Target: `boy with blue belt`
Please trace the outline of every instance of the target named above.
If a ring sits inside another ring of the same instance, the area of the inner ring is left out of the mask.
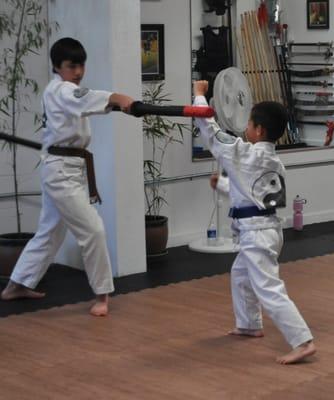
[[[236,322],[236,328],[229,333],[233,335],[243,335],[253,337],[263,337],[263,328],[261,308],[264,308],[292,348],[291,352],[276,359],[279,364],[288,364],[297,362],[315,353],[315,347],[312,334],[296,307],[287,294],[284,283],[279,277],[279,265],[277,260],[283,244],[282,224],[276,214],[276,207],[285,207],[285,169],[275,152],[275,143],[284,133],[287,122],[287,113],[284,107],[276,102],[262,102],[253,107],[246,132],[247,142],[223,132],[214,119],[196,119],[196,124],[200,130],[202,138],[213,155],[224,168],[229,178],[231,210],[229,215],[233,218],[232,228],[239,235],[240,251],[234,262],[231,272],[231,284],[233,305]],[[208,89],[208,82],[197,80],[194,84],[195,106],[208,105],[205,96]],[[219,177],[211,177],[211,186],[216,187]]]

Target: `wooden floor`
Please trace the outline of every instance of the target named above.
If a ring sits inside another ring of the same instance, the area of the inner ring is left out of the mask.
[[[298,365],[282,366],[275,363],[276,356],[288,351],[289,347],[269,319],[265,319],[265,338],[251,339],[231,337],[223,335],[233,324],[228,274],[184,282],[114,297],[111,306],[112,316],[98,319],[88,316],[89,303],[83,303],[9,317],[0,320],[0,400],[66,399],[91,400],[250,400],[254,399],[287,400],[333,400],[334,393],[334,254],[295,262],[282,265],[282,276],[286,281],[290,297],[294,300],[310,326],[316,338],[318,353],[307,362]]]

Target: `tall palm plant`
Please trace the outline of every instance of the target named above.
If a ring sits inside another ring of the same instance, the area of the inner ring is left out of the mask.
[[[24,90],[24,102],[30,101],[30,96],[35,95],[39,92],[39,87],[36,80],[28,76],[25,64],[26,58],[31,55],[37,55],[45,42],[50,31],[47,22],[43,17],[43,0],[1,0],[0,23],[0,41],[1,45],[0,54],[0,129],[5,133],[15,136],[18,134],[18,123],[21,111],[28,111],[26,107],[22,105],[22,98]],[[13,181],[16,215],[16,224],[17,232],[21,233],[21,214],[19,200],[19,192],[18,188],[19,184],[17,170],[17,152],[16,145],[11,144],[7,144],[2,147],[8,147],[11,153],[11,163],[13,174]],[[40,118],[36,113],[33,117],[35,125],[39,124]]]
[[[144,160],[144,177],[147,184],[145,185],[146,215],[154,217],[159,217],[162,206],[167,203],[162,188],[164,163],[167,150],[170,144],[175,143],[183,143],[183,132],[190,129],[189,125],[175,122],[168,118],[157,115],[147,115],[143,117],[143,131],[146,138],[150,143],[150,159]],[[166,105],[166,103],[171,101],[170,94],[164,92],[164,82],[154,82],[145,86],[143,94],[143,101],[151,104],[160,105]]]

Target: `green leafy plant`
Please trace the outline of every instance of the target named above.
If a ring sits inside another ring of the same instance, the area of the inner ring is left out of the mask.
[[[183,135],[186,130],[190,131],[190,125],[175,122],[170,119],[163,116],[155,115],[147,115],[143,117],[143,129],[144,135],[150,143],[151,158],[144,160],[144,176],[146,183],[145,187],[146,215],[155,217],[159,217],[162,206],[168,203],[164,197],[165,193],[162,187],[163,179],[163,170],[166,153],[169,146],[173,143],[183,143]],[[169,93],[165,93],[164,88],[164,82],[154,82],[145,86],[143,94],[143,101],[155,105],[164,105],[171,101]]]
[[[36,80],[28,76],[25,64],[26,58],[31,55],[38,55],[38,52],[42,47],[51,31],[46,21],[43,17],[42,13],[44,0],[1,0],[0,23],[0,38],[1,42],[0,67],[0,87],[1,91],[0,100],[0,126],[1,130],[8,134],[15,136],[18,134],[17,129],[21,111],[29,111],[24,104],[28,104],[31,95],[37,95],[39,91],[39,87]],[[16,212],[17,232],[21,233],[21,215],[18,192],[17,159],[17,150],[15,145],[6,144],[11,152],[12,160],[13,181]],[[41,118],[36,114],[32,114],[35,126],[40,125]]]

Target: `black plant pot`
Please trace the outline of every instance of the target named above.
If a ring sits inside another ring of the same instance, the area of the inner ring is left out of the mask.
[[[26,245],[29,240],[34,236],[34,233],[11,233],[7,234],[0,234],[0,276],[3,277],[8,278],[11,274],[18,259],[22,251]]]
[[[161,256],[167,254],[166,248],[168,239],[168,218],[164,216],[153,216],[145,215],[146,237],[146,253],[148,257]]]

